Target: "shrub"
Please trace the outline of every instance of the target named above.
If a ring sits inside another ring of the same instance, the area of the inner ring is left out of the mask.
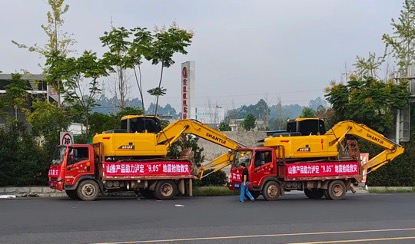
[[[222,170],[218,171],[214,173],[210,173],[213,171],[212,170],[208,170],[206,171],[205,171],[204,175],[208,175],[206,177],[202,178],[203,179],[199,181],[195,181],[195,186],[223,186],[225,185],[227,181],[227,177],[226,173]]]

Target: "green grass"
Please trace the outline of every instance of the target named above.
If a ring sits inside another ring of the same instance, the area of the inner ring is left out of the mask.
[[[368,191],[370,192],[368,193],[408,193],[415,192],[415,187],[378,187],[380,188],[373,187],[369,187]]]
[[[229,188],[225,186],[194,186],[193,191],[193,195],[196,196],[215,196],[234,195],[239,195],[239,191],[235,190],[236,191],[229,190]]]

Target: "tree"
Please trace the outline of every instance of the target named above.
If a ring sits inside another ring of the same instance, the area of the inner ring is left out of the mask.
[[[28,88],[26,82],[28,81],[23,80],[21,75],[16,73],[11,75],[11,80],[10,84],[6,85],[5,89],[6,93],[4,97],[1,99],[5,102],[1,102],[7,106],[5,107],[13,108],[15,112],[15,119],[17,122],[18,118],[18,112],[19,110],[24,112],[26,113],[30,112],[24,106],[28,99],[28,94],[27,90]]]
[[[256,119],[254,115],[252,114],[248,114],[245,118],[242,123],[242,127],[247,131],[249,131],[255,128],[256,124]]]
[[[64,96],[66,104],[71,107],[72,116],[74,120],[85,124],[87,133],[88,135],[88,129],[89,125],[88,120],[89,116],[88,115],[92,108],[97,105],[96,101],[97,97],[100,93],[98,79],[108,75],[106,63],[96,57],[96,53],[89,51],[84,51],[83,55],[78,58],[67,58],[64,56],[54,58],[55,62],[50,64],[49,72],[51,77],[55,77],[64,81],[63,84],[65,88],[64,92]],[[88,82],[88,86],[84,84]]]
[[[158,105],[159,97],[166,94],[166,89],[161,86],[163,78],[163,74],[164,68],[167,68],[174,64],[173,55],[176,53],[187,54],[186,47],[188,47],[191,43],[193,35],[193,32],[183,29],[179,28],[175,22],[167,29],[164,27],[160,28],[156,28],[156,32],[154,36],[154,41],[153,41],[150,55],[153,66],[161,63],[160,77],[159,82],[157,87],[147,91],[151,95],[156,96],[156,103],[155,110],[154,114],[157,115],[157,109]]]
[[[415,0],[405,0],[398,21],[391,19],[392,23],[393,35],[384,34],[382,39],[386,45],[386,49],[390,48],[390,53],[396,58],[397,64],[400,69],[401,77],[408,77],[408,68],[413,62],[415,58]]]
[[[300,117],[305,118],[312,118],[316,117],[316,113],[315,112],[312,108],[308,107],[304,107],[304,109],[303,109],[301,114]]]
[[[64,0],[48,0],[48,3],[52,10],[47,13],[47,24],[45,25],[42,24],[41,27],[49,38],[49,42],[42,47],[37,44],[30,46],[13,41],[12,42],[20,48],[24,48],[29,50],[29,52],[35,52],[46,58],[46,59],[55,57],[66,56],[70,51],[69,47],[75,43],[75,40],[70,37],[67,33],[62,31],[62,29],[64,22],[62,15],[66,13],[69,9],[69,5],[64,5]],[[49,60],[44,68],[44,73],[46,76],[46,80],[53,88],[58,94],[58,106],[60,106],[61,100],[61,94],[63,87],[61,81],[48,76],[48,64],[53,63],[53,60]]]
[[[355,68],[354,74],[358,77],[356,78],[362,79],[365,77],[371,77],[378,78],[377,73],[382,63],[383,63],[384,57],[376,57],[376,55],[374,52],[373,54],[369,52],[369,56],[367,59],[362,57],[357,56],[356,59],[356,63],[353,65]]]
[[[221,122],[219,126],[219,130],[222,131],[231,131],[231,127],[230,127],[229,123],[223,122]]]
[[[386,134],[392,131],[394,126],[394,118],[393,114],[396,109],[402,109],[408,106],[409,102],[409,92],[407,88],[407,82],[396,83],[391,80],[386,83],[371,77],[361,80],[354,76],[352,76],[350,81],[346,84],[332,82],[326,90],[326,98],[332,105],[334,112],[334,121],[349,120],[353,120],[357,122],[362,123],[382,133]]]

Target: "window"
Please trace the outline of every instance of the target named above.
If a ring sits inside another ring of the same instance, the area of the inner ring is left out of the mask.
[[[89,156],[89,151],[87,147],[78,148],[71,148],[69,153],[68,156],[68,163],[66,164],[70,165],[81,161],[88,160]]]
[[[270,151],[257,151],[255,155],[255,161],[254,163],[255,167],[259,167],[265,164],[272,162],[272,152]]]

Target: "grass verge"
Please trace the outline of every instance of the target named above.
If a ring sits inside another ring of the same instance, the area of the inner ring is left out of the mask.
[[[229,188],[225,186],[195,186],[193,189],[193,195],[196,196],[215,196],[234,195],[239,195],[239,191],[234,190],[236,191],[229,190]]]
[[[369,193],[408,193],[415,192],[415,187],[369,187],[368,190]]]

